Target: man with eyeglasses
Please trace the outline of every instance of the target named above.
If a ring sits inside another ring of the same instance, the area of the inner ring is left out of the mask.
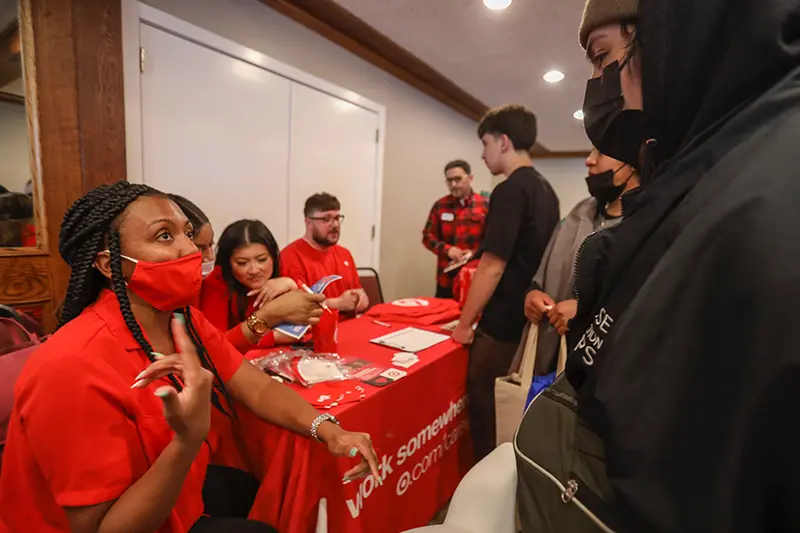
[[[361,286],[355,263],[350,251],[338,244],[344,215],[340,212],[340,203],[335,196],[324,192],[313,195],[306,200],[304,211],[306,230],[305,235],[287,246],[280,254],[281,274],[304,283],[309,286],[323,277],[330,275],[340,275],[342,279],[330,284],[324,292],[329,298],[327,302],[329,306],[345,313],[361,312],[369,308],[369,300],[366,293]]]
[[[474,253],[478,249],[483,234],[486,216],[488,212],[488,199],[474,192],[472,188],[473,177],[470,165],[464,160],[454,160],[445,165],[445,178],[450,194],[438,200],[431,209],[423,234],[423,245],[437,255],[437,279],[436,298],[453,298],[452,286],[453,280],[444,270],[452,262],[461,260]]]

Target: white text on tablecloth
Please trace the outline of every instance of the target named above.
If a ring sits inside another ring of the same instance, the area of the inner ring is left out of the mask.
[[[422,459],[399,475],[395,490],[398,496],[405,494],[410,486],[421,478],[431,467],[437,463],[465,432],[468,424],[466,420],[461,420],[451,431],[449,428],[466,407],[467,400],[465,396],[455,402],[451,401],[448,409],[438,416],[417,434],[399,448],[395,454],[382,456],[379,474],[383,483],[394,472],[394,468],[404,466],[408,461],[428,444],[433,444],[442,432],[441,441],[432,449],[426,453]],[[353,519],[358,518],[367,500],[378,486],[371,474],[361,482],[355,499],[345,501]]]

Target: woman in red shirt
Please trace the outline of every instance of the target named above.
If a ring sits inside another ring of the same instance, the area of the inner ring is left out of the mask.
[[[292,338],[270,329],[265,321],[269,311],[263,306],[281,295],[299,288],[291,278],[280,277],[279,248],[273,235],[260,220],[240,220],[229,225],[223,232],[219,240],[214,271],[203,282],[199,307],[208,320],[225,334],[226,339],[243,354],[258,347],[266,347],[294,342]]]
[[[201,284],[200,255],[192,241],[192,227],[178,207],[163,194],[147,186],[122,182],[92,190],[73,204],[63,219],[58,250],[72,268],[60,329],[29,359],[17,382],[0,483],[0,520],[13,532],[60,533],[110,531],[172,533],[226,531],[271,531],[266,525],[239,519],[217,519],[203,516],[202,487],[210,454],[217,438],[209,429],[211,405],[235,419],[234,402],[239,402],[266,421],[323,440],[334,455],[363,456],[351,475],[371,473],[378,479],[377,460],[368,435],[344,431],[330,415],[321,415],[298,395],[243,361],[242,357],[199,312],[189,307]],[[318,306],[321,298],[295,291],[274,301],[304,300]],[[285,319],[277,305],[271,322]],[[306,312],[306,321],[319,313]]]
[[[214,236],[213,228],[207,215],[193,202],[182,196],[174,194],[168,194],[169,198],[178,205],[181,210],[191,223],[193,228],[193,240],[195,245],[201,253],[202,257],[202,273],[204,279],[210,275],[215,265]]]

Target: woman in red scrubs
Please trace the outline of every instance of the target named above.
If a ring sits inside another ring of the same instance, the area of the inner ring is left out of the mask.
[[[73,204],[62,221],[59,252],[73,268],[59,330],[31,356],[17,382],[0,483],[0,520],[13,532],[55,532],[92,533],[104,531],[176,533],[271,531],[266,525],[239,519],[218,519],[203,516],[202,485],[216,437],[209,430],[212,405],[234,417],[233,403],[238,401],[266,421],[322,440],[334,455],[362,456],[353,475],[373,474],[377,480],[377,460],[368,435],[343,431],[335,420],[316,411],[288,387],[282,386],[249,364],[200,313],[187,305],[196,298],[201,283],[200,254],[192,241],[192,227],[180,209],[163,194],[147,186],[122,182],[92,190]],[[291,305],[286,300],[304,298],[318,307],[320,298],[295,291],[275,300],[273,322]]]
[[[195,245],[202,256],[202,271],[204,280],[212,272],[215,264],[214,235],[213,228],[207,215],[193,202],[182,196],[174,194],[168,194],[169,198],[176,203],[191,223],[193,227],[193,240]]]
[[[260,220],[240,220],[228,226],[220,236],[214,271],[203,282],[200,303],[200,309],[211,323],[224,332],[227,340],[243,353],[259,347],[266,347],[294,342],[292,338],[270,329],[265,320],[269,310],[264,305],[281,295],[299,288],[291,278],[280,277],[279,248],[273,235]]]

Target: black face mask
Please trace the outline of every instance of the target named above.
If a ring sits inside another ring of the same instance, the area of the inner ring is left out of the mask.
[[[619,186],[614,184],[614,176],[626,166],[624,165],[616,170],[609,170],[599,174],[593,175],[589,175],[586,179],[589,192],[598,202],[602,207],[616,200],[622,193],[627,185],[627,181]]]
[[[604,68],[601,77],[588,80],[583,108],[585,130],[592,144],[602,153],[639,169],[639,153],[642,145],[646,138],[644,132],[644,113],[640,110],[625,110],[623,93],[621,87],[621,70],[626,65],[627,61],[621,66],[617,60]]]

